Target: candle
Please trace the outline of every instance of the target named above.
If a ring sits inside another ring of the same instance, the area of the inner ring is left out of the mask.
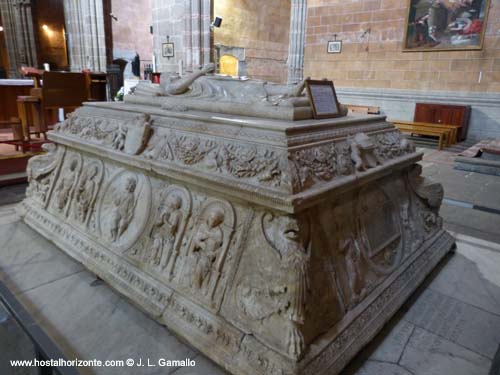
[[[178,61],[178,73],[181,77],[183,74],[183,63],[182,59]]]

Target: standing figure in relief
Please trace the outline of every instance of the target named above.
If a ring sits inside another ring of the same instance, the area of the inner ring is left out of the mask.
[[[194,243],[193,249],[193,253],[196,257],[196,259],[191,281],[191,286],[201,290],[204,285],[209,284],[213,266],[216,262],[219,251],[223,245],[224,236],[221,226],[224,220],[224,214],[222,210],[215,208],[209,214],[205,222],[200,225],[193,239]]]
[[[135,178],[129,177],[126,182],[125,191],[124,195],[117,196],[114,201],[114,208],[111,215],[111,226],[110,230],[111,238],[114,241],[121,237],[128,227],[133,217],[136,203],[135,193],[137,182]]]
[[[97,187],[97,182],[94,180],[98,173],[98,169],[97,165],[93,165],[90,170],[88,169],[84,169],[79,184],[77,188],[75,202],[76,200],[76,209],[75,213],[76,217],[79,221],[84,222],[90,209],[90,205],[92,204],[92,200],[96,191]]]
[[[120,151],[124,149],[127,133],[127,128],[123,126],[120,124],[115,134],[114,135],[112,142],[112,147],[117,150],[121,150]]]
[[[63,175],[63,177],[57,189],[57,208],[62,211],[66,206],[69,199],[70,194],[75,182],[77,175],[76,170],[79,163],[75,157],[71,162],[69,167]]]
[[[161,265],[162,269],[166,267],[170,259],[174,247],[177,234],[181,223],[182,215],[181,210],[182,202],[181,198],[175,195],[171,195],[166,202],[166,208],[162,213],[159,219],[155,224],[152,231],[153,243],[152,254],[150,262],[155,265]]]
[[[364,283],[361,270],[361,250],[352,230],[351,225],[344,223],[342,218],[338,218],[336,227],[338,239],[338,247],[340,254],[344,256],[345,272],[347,276],[349,294],[347,304],[349,309],[351,308],[362,299],[365,293]]]

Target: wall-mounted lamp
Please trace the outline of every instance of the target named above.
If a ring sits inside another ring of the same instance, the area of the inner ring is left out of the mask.
[[[45,23],[42,27],[42,28],[44,31],[48,31],[49,29],[49,28]]]
[[[210,25],[213,30],[214,27],[219,28],[221,27],[222,21],[223,19],[220,17],[215,17],[214,21]]]
[[[0,26],[0,32],[3,32],[4,31],[4,27],[2,26]]]

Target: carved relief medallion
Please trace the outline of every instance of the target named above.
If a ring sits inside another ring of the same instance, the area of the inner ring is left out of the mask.
[[[105,189],[98,207],[98,226],[101,237],[111,244],[112,246],[121,250],[125,250],[135,242],[143,231],[149,216],[151,204],[151,185],[149,179],[143,175],[138,175],[128,171],[123,171],[112,177]]]
[[[394,202],[381,187],[371,187],[360,192],[358,203],[358,208],[359,226],[362,243],[361,249],[368,264],[375,272],[382,274],[387,274],[393,271],[400,263],[402,256],[402,236],[400,210],[397,207],[397,203]]]

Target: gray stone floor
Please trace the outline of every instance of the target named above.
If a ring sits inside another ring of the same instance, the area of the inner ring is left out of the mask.
[[[458,246],[456,253],[447,257],[377,337],[357,356],[343,373],[347,375],[485,375],[489,373],[500,343],[500,215],[444,204],[442,211],[446,226],[456,234]],[[140,310],[103,283],[96,283],[95,277],[51,244],[20,222],[13,205],[0,206],[0,277],[32,313],[35,319],[58,344],[68,356],[86,359],[128,359],[157,362],[159,358],[174,359],[192,358],[197,362],[194,368],[123,367],[119,368],[81,368],[82,374],[134,374],[219,375],[225,372],[143,314]],[[479,175],[452,170],[451,155],[430,150],[423,161],[424,173],[443,183],[448,198],[500,209],[500,177]],[[0,375],[17,375],[32,374],[31,369],[11,369],[7,360],[30,358],[32,349],[11,318],[0,310]]]

